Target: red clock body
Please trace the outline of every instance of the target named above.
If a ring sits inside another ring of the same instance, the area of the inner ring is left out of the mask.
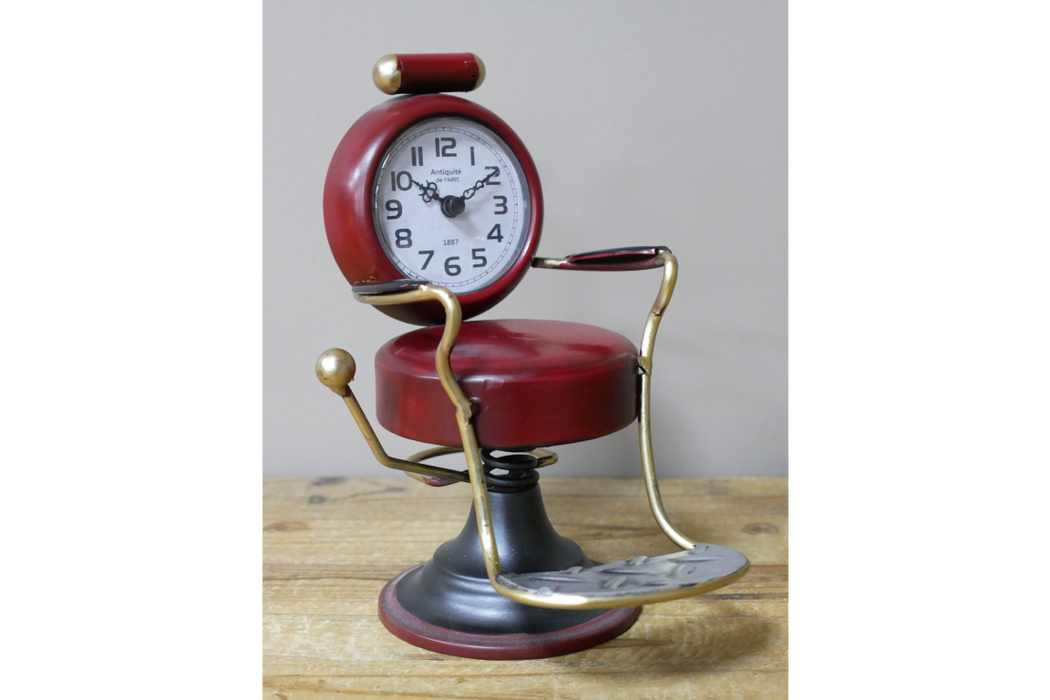
[[[465,320],[491,308],[513,290],[529,268],[539,242],[543,215],[540,181],[531,157],[521,140],[505,122],[488,110],[470,101],[446,94],[397,97],[377,106],[364,115],[350,128],[337,147],[328,171],[324,191],[324,221],[330,247],[340,270],[350,283],[393,281],[407,277],[388,256],[377,229],[375,207],[376,178],[384,155],[403,132],[420,122],[439,117],[458,117],[478,123],[501,138],[520,164],[528,200],[528,221],[523,223],[524,242],[496,279],[482,288],[457,295]],[[436,325],[444,322],[444,310],[434,302],[407,305],[377,306],[382,312],[403,321],[419,325]]]

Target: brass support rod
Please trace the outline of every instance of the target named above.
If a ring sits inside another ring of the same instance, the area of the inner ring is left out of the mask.
[[[462,322],[462,312],[458,301],[454,294],[444,287],[431,284],[421,284],[418,288],[405,292],[368,296],[359,295],[357,299],[373,305],[391,305],[434,299],[441,303],[446,313],[445,328],[436,352],[435,367],[443,387],[454,405],[475,507],[479,537],[488,576],[495,589],[506,597],[522,602],[521,595],[504,587],[495,580],[502,572],[488,498],[484,468],[475,432],[471,423],[472,409],[469,401],[456,381],[450,365],[450,356]]]
[[[678,268],[677,259],[671,251],[665,248],[656,248],[656,254],[648,264],[650,268],[663,267],[663,274],[660,289],[645,323],[639,352],[638,363],[642,373],[641,380],[639,416],[639,445],[644,479],[648,500],[655,519],[666,536],[682,549],[692,549],[696,543],[684,535],[672,525],[663,504],[656,475],[651,432],[650,390],[655,340],[658,328],[676,285]],[[585,266],[574,263],[568,258],[546,258],[536,257],[532,263],[533,267],[552,269],[587,270]],[[614,263],[610,262],[607,266],[594,267],[598,269],[611,270]],[[635,267],[625,267],[625,269],[646,269]]]
[[[682,549],[692,549],[696,544],[672,525],[663,504],[655,468],[651,430],[650,391],[654,347],[658,327],[672,296],[677,281],[677,259],[669,250],[657,256],[663,261],[663,275],[660,289],[644,327],[638,362],[642,370],[639,415],[639,446],[648,500],[655,519],[666,536]]]

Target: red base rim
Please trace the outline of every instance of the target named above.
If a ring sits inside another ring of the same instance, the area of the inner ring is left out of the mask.
[[[635,623],[641,611],[641,607],[612,609],[585,623],[554,632],[539,634],[522,633],[497,635],[460,632],[440,627],[424,621],[405,610],[397,600],[395,592],[398,581],[417,567],[413,567],[388,582],[382,591],[379,600],[379,616],[385,627],[395,636],[415,646],[432,651],[459,657],[489,660],[513,660],[546,658],[568,654],[591,648],[623,634]]]

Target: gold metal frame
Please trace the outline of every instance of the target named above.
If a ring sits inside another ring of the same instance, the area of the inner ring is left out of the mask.
[[[412,290],[374,295],[354,294],[359,301],[378,306],[413,303],[434,299],[444,306],[446,316],[444,331],[435,356],[437,374],[456,411],[456,418],[462,442],[462,446],[429,448],[403,460],[391,457],[386,453],[349,388],[353,373],[339,363],[340,353],[350,357],[345,351],[329,350],[318,361],[318,375],[322,382],[343,398],[377,459],[385,466],[406,471],[412,477],[433,485],[470,481],[480,541],[488,577],[495,590],[508,599],[532,606],[569,609],[624,607],[688,597],[719,588],[740,578],[747,572],[747,565],[731,575],[711,580],[702,586],[661,592],[614,596],[543,596],[507,587],[501,581],[502,569],[490,510],[483,461],[471,419],[472,407],[455,378],[450,367],[450,356],[462,322],[462,313],[456,296],[446,288],[431,284],[422,284]],[[663,267],[664,272],[659,292],[645,323],[638,361],[641,373],[639,428],[640,452],[649,504],[656,520],[664,534],[682,549],[690,550],[697,544],[672,526],[663,504],[656,475],[651,436],[650,389],[655,339],[659,324],[670,301],[677,278],[677,260],[669,250],[659,249],[650,267]],[[463,451],[467,465],[466,473],[423,464],[418,460]],[[550,269],[581,269],[566,259],[534,258],[532,266]],[[535,450],[543,466],[553,463],[558,457],[548,450]],[[327,360],[331,367],[325,370],[321,365]]]
[[[654,516],[664,534],[682,549],[691,549],[697,544],[684,535],[672,525],[664,507],[657,480],[652,444],[650,402],[651,381],[655,340],[660,322],[672,296],[677,280],[678,266],[676,257],[669,250],[661,249],[653,261],[652,267],[663,267],[663,275],[660,290],[645,322],[638,361],[642,373],[639,418],[639,440],[644,479],[649,503]],[[532,267],[550,269],[577,269],[568,259],[548,258],[535,258]]]

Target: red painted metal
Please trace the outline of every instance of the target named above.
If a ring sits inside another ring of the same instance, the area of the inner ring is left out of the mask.
[[[559,631],[541,634],[524,633],[500,635],[469,633],[444,628],[424,621],[405,610],[396,599],[396,584],[411,568],[388,582],[381,592],[379,603],[379,617],[386,628],[397,637],[415,646],[440,653],[461,657],[490,660],[513,660],[547,658],[582,651],[617,637],[630,629],[640,614],[641,607],[612,609],[585,623]]]
[[[644,246],[594,251],[567,256],[565,264],[559,265],[558,269],[573,270],[612,271],[633,271],[657,268],[657,257],[664,252],[671,252],[669,248],[661,246]]]
[[[372,206],[373,187],[380,160],[386,150],[399,134],[417,122],[437,116],[461,116],[481,123],[498,135],[514,153],[522,166],[530,195],[531,217],[524,244],[519,257],[499,280],[480,290],[458,296],[464,318],[470,318],[488,310],[511,292],[529,268],[539,242],[543,214],[540,181],[533,161],[521,140],[506,123],[487,109],[464,99],[448,95],[420,95],[395,98],[379,105],[362,116],[348,131],[339,144],[329,167],[324,190],[324,221],[331,250],[341,271],[351,284],[367,281],[383,282],[401,278],[402,274],[386,256],[375,228]],[[419,325],[431,325],[444,323],[444,311],[438,302],[426,302],[411,305],[375,307],[394,318]]]
[[[469,92],[476,88],[480,74],[480,69],[473,53],[458,53],[456,54],[397,54],[398,66],[401,73],[401,82],[396,94],[419,94],[449,92]]]
[[[451,357],[451,367],[462,389],[475,406],[473,422],[481,447],[519,449],[576,442],[604,436],[630,425],[637,416],[639,381],[636,345],[619,334],[593,326],[558,321],[506,320],[464,322]],[[433,359],[443,328],[435,327],[412,331],[388,342],[376,353],[376,407],[379,423],[394,433],[417,441],[440,445],[461,445],[454,408],[439,380]]]

